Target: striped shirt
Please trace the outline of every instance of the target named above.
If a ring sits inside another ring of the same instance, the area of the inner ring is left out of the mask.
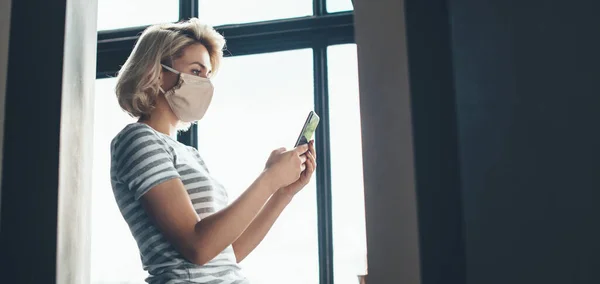
[[[111,142],[111,179],[113,192],[120,211],[138,245],[143,267],[149,274],[146,283],[207,283],[216,284],[223,283],[248,284],[238,265],[231,245],[205,265],[200,266],[187,261],[166,239],[147,214],[142,206],[140,198],[153,187],[163,182],[177,178],[181,179],[199,217],[204,218],[224,208],[228,203],[228,197],[224,187],[211,176],[203,160],[196,149],[182,144],[169,136],[155,130],[146,124],[134,123],[127,125]]]

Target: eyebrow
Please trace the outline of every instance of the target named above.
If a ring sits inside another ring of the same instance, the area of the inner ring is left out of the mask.
[[[207,68],[207,66],[197,61],[190,63],[190,65],[196,64],[203,68],[209,70],[207,71],[212,71],[211,69]]]

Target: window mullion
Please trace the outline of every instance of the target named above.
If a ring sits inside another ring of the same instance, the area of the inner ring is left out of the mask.
[[[198,16],[198,0],[179,0],[179,20],[186,20]],[[177,140],[182,143],[186,145],[198,148],[198,128],[196,123],[194,123],[187,132],[179,132],[177,136]]]
[[[193,17],[198,17],[198,0],[180,0],[179,3],[179,20],[185,20],[189,19]]]
[[[327,14],[326,7],[326,0],[313,0],[313,15],[318,16],[326,15]]]
[[[317,197],[318,231],[319,253],[320,284],[333,284],[333,247],[332,232],[331,179],[330,150],[329,113],[328,90],[327,57],[327,48],[324,44],[315,48],[313,52],[314,70],[314,93],[315,111],[320,117],[320,124],[316,131],[317,169],[316,167]]]

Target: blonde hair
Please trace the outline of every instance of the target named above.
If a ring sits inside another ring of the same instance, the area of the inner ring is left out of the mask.
[[[212,68],[213,75],[217,72],[223,55],[223,49],[225,45],[225,38],[210,26],[203,23],[195,17],[185,22],[153,25],[144,30],[137,42],[132,52],[118,73],[115,91],[120,107],[134,117],[147,117],[154,108],[157,96],[159,95],[161,64],[172,66],[173,60],[181,57],[184,49],[193,44],[202,44],[208,51]]]

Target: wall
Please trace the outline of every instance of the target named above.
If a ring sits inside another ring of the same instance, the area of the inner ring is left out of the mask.
[[[600,133],[597,129],[600,118],[600,44],[599,35],[600,19],[597,15],[600,5],[598,1],[573,0],[568,2],[544,1],[471,0],[467,1],[451,1],[452,29],[458,117],[462,188],[464,208],[468,283],[600,283],[600,242],[600,207],[598,203],[600,196]]]
[[[581,0],[567,2],[499,0],[429,1],[355,1],[356,42],[358,46],[369,263],[369,283],[600,283],[600,241],[600,205],[600,133],[597,125],[600,120],[600,42],[598,35],[600,2]]]
[[[498,0],[430,1],[425,5],[413,0],[391,1],[356,1],[356,40],[358,45],[363,134],[370,283],[600,283],[600,246],[599,207],[600,193],[600,135],[597,124],[600,119],[600,46],[599,33],[600,21],[595,12],[600,9],[600,2],[579,0],[566,3],[551,1],[502,1]]]
[[[354,4],[355,8],[355,30],[358,56],[362,133],[363,158],[368,257],[369,265],[367,283],[420,283],[419,245],[417,223],[416,191],[413,155],[412,124],[410,105],[410,91],[407,61],[407,47],[405,30],[403,1],[376,1],[356,0]]]
[[[11,0],[0,0],[0,185],[2,178],[2,156],[4,128],[4,108],[6,84],[8,61],[8,48],[10,25]],[[1,204],[1,189],[0,187],[0,206]],[[1,206],[0,211],[1,213]]]
[[[358,46],[363,138],[365,187],[369,262],[369,283],[465,283],[465,250],[458,154],[455,95],[448,9],[444,0],[421,1],[415,0],[395,1],[357,2],[355,6],[356,41]]]

